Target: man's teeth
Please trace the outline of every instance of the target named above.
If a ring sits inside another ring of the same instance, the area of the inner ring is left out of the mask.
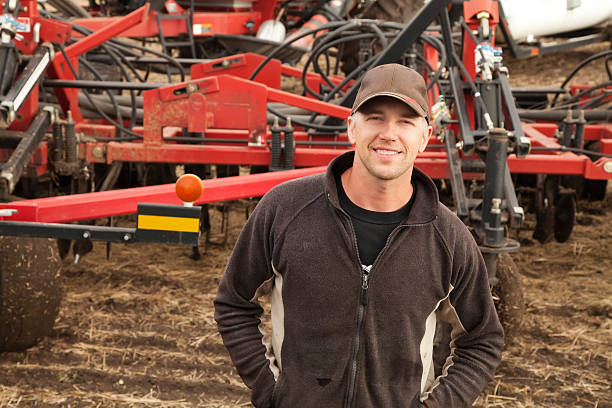
[[[394,155],[399,153],[395,151],[385,150],[378,149],[377,152],[377,153],[385,155]]]

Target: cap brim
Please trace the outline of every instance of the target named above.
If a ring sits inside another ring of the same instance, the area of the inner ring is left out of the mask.
[[[392,97],[397,99],[403,102],[415,111],[418,115],[426,118],[428,117],[428,113],[424,111],[422,107],[414,100],[403,96],[399,94],[390,92],[380,92],[371,95],[366,98],[362,101],[351,111],[351,115],[358,111],[365,103],[377,97],[384,96]]]

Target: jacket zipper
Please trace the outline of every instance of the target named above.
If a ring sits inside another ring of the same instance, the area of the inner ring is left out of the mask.
[[[355,344],[353,352],[353,357],[351,363],[351,368],[349,382],[347,408],[351,408],[353,400],[358,366],[358,360],[361,336],[361,332],[363,324],[363,319],[366,307],[368,303],[367,295],[367,291],[369,287],[369,279],[378,260],[388,246],[389,243],[392,237],[395,236],[398,230],[404,227],[403,225],[399,225],[391,232],[387,238],[385,245],[381,250],[370,268],[364,267],[360,259],[356,235],[348,214],[351,230],[359,264],[360,264],[361,268],[362,283],[360,295],[360,300],[358,314],[357,329],[355,339]]]
[[[351,369],[349,381],[348,396],[348,400],[347,407],[350,408],[352,405],[354,390],[358,365],[358,357],[359,353],[361,332],[365,310],[367,303],[367,293],[369,276],[370,272],[366,268],[362,266],[362,283],[358,313],[357,331],[355,337],[355,342],[351,364]]]
[[[337,209],[348,219],[351,232],[353,239],[353,243],[356,251],[357,259],[361,269],[362,283],[360,294],[360,302],[358,312],[358,316],[357,329],[355,337],[355,344],[351,361],[351,368],[349,380],[348,395],[346,408],[351,408],[352,404],[358,366],[358,359],[360,344],[361,331],[363,323],[363,318],[368,301],[367,298],[367,291],[369,287],[369,280],[372,272],[380,257],[387,248],[392,237],[402,228],[412,226],[424,226],[431,222],[414,224],[399,225],[391,232],[387,238],[385,245],[378,254],[373,264],[369,270],[362,265],[360,258],[357,239],[350,217],[342,208]]]

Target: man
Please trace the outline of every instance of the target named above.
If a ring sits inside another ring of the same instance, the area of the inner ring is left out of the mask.
[[[348,136],[356,151],[344,154],[330,162],[327,173],[284,183],[265,195],[245,226],[232,253],[215,300],[215,315],[220,333],[240,376],[252,391],[252,403],[257,407],[322,408],[345,407],[469,407],[491,378],[499,362],[504,339],[491,297],[484,262],[472,236],[458,218],[439,202],[435,185],[425,174],[413,167],[417,154],[425,149],[432,131],[428,123],[429,110],[424,79],[414,71],[395,63],[374,68],[364,76],[348,122]],[[434,336],[443,323],[452,329],[445,358],[434,364]],[[272,337],[265,335],[259,318],[263,312],[257,300],[264,293],[271,293]]]

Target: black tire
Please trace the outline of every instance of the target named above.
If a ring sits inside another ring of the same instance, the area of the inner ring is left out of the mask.
[[[584,185],[583,196],[590,201],[602,201],[605,199],[607,188],[607,180],[596,180],[584,179]],[[601,146],[600,141],[588,141],[590,142],[585,142],[584,149],[596,152],[600,152]],[[586,154],[592,161],[596,161],[600,156]]]
[[[505,333],[505,344],[508,345],[513,341],[520,329],[525,311],[525,305],[522,286],[517,266],[509,254],[499,254],[497,261],[496,275],[498,280],[496,284],[492,289],[492,293],[495,300],[497,311]]]
[[[571,194],[561,194],[555,206],[554,217],[554,234],[556,242],[566,242],[570,236],[575,222],[576,214],[576,200],[575,196],[572,192]]]
[[[559,193],[559,176],[547,175],[542,185],[538,185],[535,200],[536,222],[536,226],[532,237],[542,243],[548,242],[553,237],[555,225],[555,208],[554,204]]]
[[[62,296],[60,276],[60,263],[55,241],[50,239],[21,237],[0,237],[0,352],[7,351],[18,351],[23,350],[35,344],[42,338],[51,334],[55,320],[57,316]]]
[[[607,184],[608,180],[594,180],[584,179],[584,191],[583,195],[590,201],[602,201],[605,199],[607,188]]]
[[[552,238],[554,230],[554,210],[552,207],[548,209],[541,211],[536,211],[536,224],[533,235],[533,238],[537,240],[541,243],[546,243]]]

